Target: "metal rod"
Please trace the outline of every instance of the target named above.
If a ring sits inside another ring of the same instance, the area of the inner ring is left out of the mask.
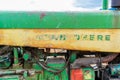
[[[18,64],[19,63],[18,58],[18,53],[17,48],[14,48],[14,64]]]
[[[103,1],[102,5],[103,4],[102,8],[103,10],[107,10],[108,8],[108,0],[103,0]]]

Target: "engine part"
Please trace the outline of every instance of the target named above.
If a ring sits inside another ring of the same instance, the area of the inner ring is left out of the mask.
[[[71,72],[71,80],[95,80],[95,73],[93,69],[91,68],[83,68],[79,69],[72,69]]]
[[[6,69],[10,67],[11,63],[11,53],[7,53],[7,54],[0,56],[0,69]]]
[[[51,67],[49,68],[53,70],[59,70],[57,71],[62,70],[64,71],[61,72],[56,74],[48,71],[46,69],[44,74],[45,76],[45,80],[49,80],[47,79],[52,80],[68,80],[68,75],[66,69],[63,70],[62,68],[65,66],[65,60],[61,58],[50,58],[52,59],[47,59],[47,66]]]
[[[11,59],[12,55],[11,52],[12,48],[8,46],[3,46],[1,47],[0,48],[0,69],[5,69],[9,68],[12,62]]]
[[[83,68],[84,80],[95,80],[95,74],[93,69],[91,68]]]
[[[39,78],[39,76],[35,74],[39,73],[40,75],[41,71],[36,71],[32,69],[31,70],[27,70],[23,69],[18,70],[12,69],[14,70],[1,70],[0,73],[0,80],[38,80]],[[42,78],[40,79],[42,80]]]
[[[79,68],[83,66],[90,66],[90,64],[97,64],[101,63],[110,62],[118,56],[120,54],[112,54],[105,57],[100,58],[102,59],[98,58],[82,58],[76,59],[76,61],[72,64],[72,68]]]
[[[109,67],[110,75],[115,76],[120,76],[120,64],[116,64],[112,65],[112,63]]]
[[[82,69],[75,69],[71,70],[71,80],[83,80],[83,73]]]
[[[103,72],[102,70],[102,76],[103,74],[102,79],[103,80],[120,80],[120,64],[113,64],[109,65]]]
[[[102,80],[120,80],[120,78],[116,76],[112,77],[107,70],[106,70],[102,72]]]

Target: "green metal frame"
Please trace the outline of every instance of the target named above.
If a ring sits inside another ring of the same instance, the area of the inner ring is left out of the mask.
[[[116,28],[120,28],[120,12],[118,11],[114,11],[102,10],[100,11],[83,12],[0,12],[0,28],[3,29],[87,29],[97,29],[95,28],[102,29],[107,29]]]

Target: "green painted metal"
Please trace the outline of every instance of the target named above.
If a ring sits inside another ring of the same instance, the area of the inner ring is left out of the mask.
[[[103,0],[103,8],[101,9],[106,10],[108,9],[108,0]]]
[[[34,63],[32,67],[34,68],[32,69],[38,70],[42,70],[42,67],[35,63]]]
[[[35,69],[34,71],[33,69],[28,71],[28,70],[21,69],[21,70],[10,69],[8,70],[1,70],[0,72],[0,76],[1,74],[0,80],[42,80],[42,76],[41,78],[40,75],[43,76],[42,74],[35,73]],[[31,76],[30,74],[32,74],[28,72],[30,71],[33,71],[34,73],[35,74]],[[39,75],[39,76],[38,77],[38,75]]]
[[[30,54],[26,53],[23,55],[24,60],[26,61],[30,58]]]
[[[82,12],[76,11],[78,12],[73,11],[75,12],[0,12],[0,28],[2,28],[9,29],[7,28],[15,29],[20,28],[24,29],[28,28],[33,29],[64,29],[84,29],[88,28],[92,29],[96,28],[100,29],[103,28],[101,29],[116,28],[120,28],[120,11],[114,11],[102,10],[100,11],[93,11],[89,12],[91,11]]]
[[[70,62],[73,63],[77,58],[77,54],[74,52],[73,52],[70,57]]]
[[[17,48],[14,48],[14,64],[18,64],[19,62],[18,57],[18,53]]]
[[[9,76],[5,77],[0,77],[0,80],[20,80],[19,77],[20,76]]]
[[[46,70],[44,70],[44,80],[68,80],[68,75],[66,69],[63,70],[63,71],[57,74],[50,72]],[[61,63],[54,62],[46,64],[50,67],[51,67],[51,71],[53,69],[57,69],[62,70],[65,65],[65,63]]]

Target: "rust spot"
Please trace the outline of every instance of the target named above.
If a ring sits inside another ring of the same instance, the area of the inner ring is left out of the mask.
[[[46,13],[41,13],[40,16],[40,20],[42,20],[46,15]]]

